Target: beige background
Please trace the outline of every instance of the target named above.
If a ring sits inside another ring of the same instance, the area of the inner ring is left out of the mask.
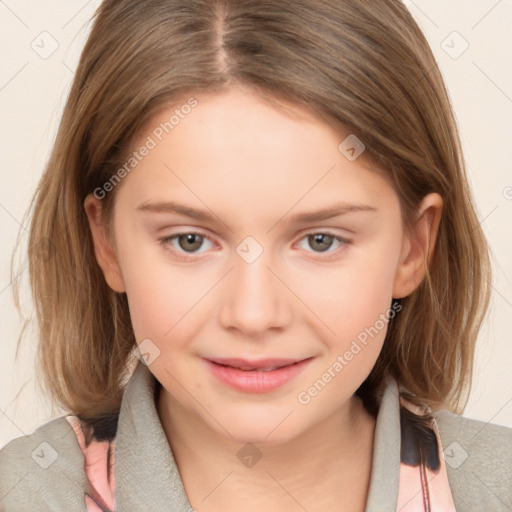
[[[512,38],[512,0],[415,0],[406,2],[429,40],[445,78],[458,120],[479,215],[493,251],[495,272],[491,313],[480,336],[476,362],[475,382],[465,416],[512,426],[512,221],[512,71],[511,60]],[[31,433],[36,427],[52,419],[48,402],[36,391],[33,361],[36,335],[34,329],[28,332],[15,364],[14,357],[21,324],[12,301],[9,262],[15,239],[31,197],[47,159],[78,58],[90,25],[88,21],[99,4],[99,0],[49,0],[42,2],[19,0],[1,0],[0,5],[0,31],[2,54],[0,73],[1,144],[0,205],[0,226],[2,237],[0,249],[0,447],[13,438]],[[27,269],[23,264],[18,278],[26,285]],[[24,301],[30,314],[30,302]]]

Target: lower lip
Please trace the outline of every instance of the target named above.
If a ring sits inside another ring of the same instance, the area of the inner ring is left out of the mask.
[[[205,360],[208,366],[215,377],[224,383],[237,390],[252,393],[263,393],[275,390],[289,382],[302,372],[312,359],[310,358],[297,363],[267,372],[255,370],[251,371],[246,371],[227,366],[223,366],[208,360]]]

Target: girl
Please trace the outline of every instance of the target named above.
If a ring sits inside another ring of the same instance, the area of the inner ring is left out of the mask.
[[[81,58],[48,166],[35,195],[29,245],[30,276],[40,329],[39,363],[48,391],[70,413],[41,426],[32,435],[12,441],[0,452],[0,510],[177,511],[443,511],[511,510],[512,504],[512,430],[460,417],[469,390],[475,341],[488,301],[489,265],[487,247],[473,207],[454,118],[437,64],[419,28],[400,1],[320,0],[275,1],[189,0],[104,0]],[[37,249],[43,241],[51,249],[43,259]]]

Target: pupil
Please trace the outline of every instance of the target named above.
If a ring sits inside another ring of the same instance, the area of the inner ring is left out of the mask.
[[[330,246],[332,242],[332,236],[327,234],[323,234],[319,233],[321,234],[310,235],[310,239],[312,237],[314,241],[313,245],[317,243],[317,241],[320,245],[319,250],[322,252],[328,249]]]
[[[188,234],[181,237],[179,238],[185,238],[186,242],[185,247],[183,245],[180,240],[180,244],[181,248],[185,250],[190,249],[197,249],[200,247],[201,243],[201,236],[197,234]],[[194,246],[194,238],[196,238],[197,236],[197,239]]]
[[[317,249],[322,252],[328,249],[332,243],[333,238],[331,235],[319,233],[320,234],[309,235],[309,241],[313,240],[313,244],[309,244],[314,248],[315,244]],[[194,250],[199,248],[201,244],[201,235],[195,234],[188,234],[184,236],[188,249]],[[180,240],[180,246],[185,250],[187,250],[187,247],[184,247]],[[179,238],[183,238],[183,236]]]

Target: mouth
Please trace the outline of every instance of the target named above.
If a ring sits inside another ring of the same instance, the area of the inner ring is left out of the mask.
[[[216,358],[208,360],[221,366],[229,367],[245,371],[260,371],[267,372],[301,363],[303,361],[312,358],[300,359],[286,359],[282,358],[278,359],[274,358],[262,359],[252,362],[247,360],[234,358],[229,359],[227,358]]]
[[[303,371],[311,361],[313,357],[303,359],[277,358],[271,358],[249,361],[249,360],[234,358],[210,358],[204,360],[212,374],[221,382],[239,391],[256,393],[260,393],[272,391],[291,381]]]

